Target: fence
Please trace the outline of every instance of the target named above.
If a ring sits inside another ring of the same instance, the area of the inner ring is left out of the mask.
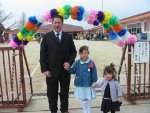
[[[22,111],[25,106],[27,106],[30,101],[32,97],[33,92],[32,87],[32,80],[30,76],[30,73],[26,57],[25,52],[23,48],[18,48],[14,49],[9,47],[0,47],[0,108],[16,108],[19,110],[17,111]]]
[[[149,53],[148,52],[149,61],[147,62],[141,63],[139,62],[135,63],[133,57],[134,59],[134,46],[128,45],[123,50],[122,61],[121,59],[120,67],[118,73],[120,82],[122,81],[126,81],[125,85],[122,86],[124,86],[123,90],[126,97],[129,101],[130,100],[146,99],[150,98],[150,48],[147,48]],[[123,75],[122,68],[124,65],[125,72]],[[150,47],[150,42],[148,42],[148,43]],[[121,76],[124,75],[126,76]]]

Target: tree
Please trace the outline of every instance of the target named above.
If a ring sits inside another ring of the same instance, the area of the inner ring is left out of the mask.
[[[4,22],[7,22],[12,16],[12,12],[10,12],[6,14],[1,5],[0,3],[0,34],[1,36],[3,32],[7,29],[9,29],[16,24],[15,22],[10,24],[10,26],[9,24],[7,28],[4,27]]]

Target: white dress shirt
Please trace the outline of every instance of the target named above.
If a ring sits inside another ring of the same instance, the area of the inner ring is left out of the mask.
[[[57,39],[58,36],[59,39],[59,41],[61,41],[62,33],[62,31],[58,32],[54,31],[54,33]],[[57,36],[58,33],[60,35]]]

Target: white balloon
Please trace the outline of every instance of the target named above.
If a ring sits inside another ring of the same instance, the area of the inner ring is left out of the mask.
[[[83,20],[86,21],[89,15],[89,11],[85,11],[83,15]]]
[[[125,35],[121,37],[123,39],[127,41],[129,36],[131,35],[128,30]]]

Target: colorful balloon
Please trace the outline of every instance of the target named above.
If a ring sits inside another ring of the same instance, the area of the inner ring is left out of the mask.
[[[57,11],[60,16],[64,17],[65,13],[65,10],[62,8],[58,8]]]
[[[99,20],[95,20],[93,24],[94,26],[98,26],[99,24]]]
[[[112,15],[109,11],[105,11],[104,13],[104,17],[105,17],[103,21],[102,20],[102,24],[104,24],[108,23],[112,16]]]
[[[30,41],[34,38],[30,35],[29,35],[26,37],[26,41]]]
[[[123,39],[126,41],[127,41],[130,35],[131,35],[127,30],[126,33],[122,36],[120,37]]]
[[[25,28],[29,31],[33,30],[34,29],[36,25],[30,22],[28,22],[25,24]]]
[[[118,37],[116,33],[112,31],[110,31],[109,34],[109,39],[112,41],[117,40]]]
[[[119,20],[116,16],[112,16],[110,19],[109,24],[113,26],[118,25],[119,24]]]
[[[17,36],[19,40],[23,40],[23,36],[24,37],[21,32],[18,32]]]
[[[71,15],[71,6],[70,5],[66,5],[62,8],[64,8],[65,14],[66,15]]]
[[[19,47],[18,46],[14,40],[12,38],[9,43],[9,47],[10,46],[13,48]]]
[[[71,13],[73,16],[77,16],[78,11],[78,7],[76,6],[75,6],[71,8]]]
[[[120,24],[116,24],[118,25],[113,26],[113,30],[116,32],[120,32],[122,29],[121,25]]]
[[[131,35],[128,37],[127,44],[131,44],[131,45],[136,43],[137,42],[137,38],[136,35]]]
[[[103,21],[105,17],[103,12],[102,11],[98,11],[97,16],[97,20],[98,18],[99,22],[102,22]]]
[[[133,44],[137,41],[137,37],[135,35],[131,35],[128,30],[122,27],[118,18],[110,13],[111,12],[105,11],[106,12],[92,10],[88,11],[83,8],[85,7],[79,6],[75,6],[71,7],[70,5],[63,5],[65,6],[55,9],[55,8],[48,11],[44,13],[45,14],[41,17],[38,17],[38,20],[36,16],[30,16],[27,22],[17,34],[17,35],[10,40],[10,44],[9,45],[13,47],[24,45],[28,44],[33,38],[34,34],[38,31],[39,27],[41,26],[44,21],[49,22],[51,22],[52,18],[56,15],[60,15],[61,16],[65,19],[68,19],[71,15],[71,18],[75,20],[82,21],[82,20],[87,21],[87,23],[92,25],[97,26],[101,23],[104,28],[105,32],[107,32],[110,40],[116,44],[121,47],[124,47],[126,41],[128,45],[129,44]]]
[[[51,15],[50,11],[46,11],[43,16],[45,21],[48,21],[46,22],[51,21]]]
[[[57,9],[52,9],[50,10],[51,18],[55,16],[56,15],[58,15]]]
[[[83,15],[85,10],[84,9],[83,7],[79,6],[78,9],[77,16],[77,20],[80,21],[83,19]]]
[[[118,35],[121,37],[125,35],[127,31],[128,30],[123,28],[119,33],[118,31]]]
[[[104,29],[107,30],[111,27],[110,26],[107,22],[106,24],[103,24]]]
[[[23,36],[25,36],[30,32],[24,27],[23,27],[20,32],[21,32]]]
[[[34,23],[32,24],[37,24],[38,20],[37,20],[36,16],[32,16],[30,17],[29,18],[29,22]]]
[[[123,48],[124,47],[126,43],[125,40],[119,38],[116,43],[118,46]]]
[[[87,17],[87,21],[89,24],[93,24],[96,19],[97,21],[97,11],[92,10],[92,11],[89,12],[89,16]]]

